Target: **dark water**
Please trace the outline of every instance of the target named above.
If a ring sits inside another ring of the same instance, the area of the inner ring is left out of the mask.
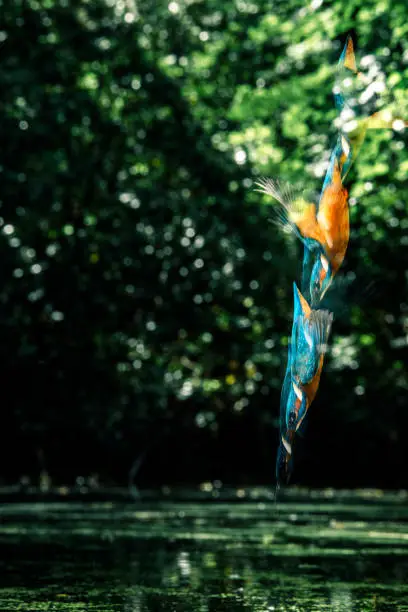
[[[360,495],[346,500],[332,493],[330,498],[304,495],[302,500],[288,499],[276,507],[266,498],[202,502],[141,501],[133,503],[47,503],[3,504],[0,509],[0,610],[113,611],[134,612],[157,611],[193,612],[244,611],[365,611],[408,610],[408,504],[405,497],[386,498]]]

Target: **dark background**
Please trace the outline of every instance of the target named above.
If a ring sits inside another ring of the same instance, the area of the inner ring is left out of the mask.
[[[54,483],[73,483],[79,475],[105,483],[126,484],[132,463],[136,484],[195,483],[215,479],[232,484],[272,483],[278,435],[279,397],[292,318],[292,282],[300,276],[302,246],[268,222],[267,200],[253,190],[253,179],[260,175],[277,177],[318,189],[335,135],[332,89],[336,63],[348,33],[354,36],[359,66],[387,85],[383,103],[394,103],[407,119],[408,47],[406,1],[241,1],[170,2],[155,0],[112,2],[96,0],[16,0],[0,3],[0,133],[0,387],[1,391],[0,474],[3,485],[25,478],[36,484],[44,473]],[[299,444],[294,482],[301,485],[407,487],[407,477],[408,233],[407,132],[386,130],[370,133],[346,183],[351,193],[351,240],[338,289],[331,292],[335,320],[320,390],[311,410],[307,436]]]

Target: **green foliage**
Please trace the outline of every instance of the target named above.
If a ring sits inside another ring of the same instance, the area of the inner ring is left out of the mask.
[[[269,214],[261,196],[252,190],[254,177],[267,174],[318,189],[335,135],[333,121],[336,115],[331,93],[335,65],[348,30],[357,32],[357,60],[367,67],[373,54],[386,81],[390,100],[408,118],[405,1],[311,2],[224,2],[146,1],[142,3],[75,0],[17,1],[2,8],[0,86],[2,145],[0,156],[1,241],[0,329],[4,388],[10,398],[4,431],[32,453],[40,447],[46,456],[57,456],[59,439],[65,451],[76,438],[137,454],[156,437],[171,435],[176,445],[198,427],[228,446],[229,437],[219,437],[220,423],[241,423],[245,413],[254,413],[261,428],[268,426],[264,460],[272,461],[278,400],[292,309],[292,280],[298,278],[300,247],[267,222]],[[401,414],[408,385],[406,372],[395,366],[407,360],[407,228],[406,133],[394,131],[369,133],[351,177],[352,233],[345,270],[355,273],[360,293],[373,278],[379,279],[376,294],[361,307],[337,312],[332,351],[316,404],[327,405],[315,430],[324,432],[331,421],[340,443],[351,414],[362,414],[361,436],[386,444],[397,441],[408,418]],[[371,471],[366,453],[360,457],[361,470]],[[315,453],[327,452],[325,440]],[[256,449],[261,437],[249,443]]]

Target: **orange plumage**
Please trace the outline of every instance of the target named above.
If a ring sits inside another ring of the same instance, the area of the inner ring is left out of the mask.
[[[294,222],[301,234],[306,238],[315,240],[321,244],[323,244],[325,240],[324,233],[318,222],[316,215],[316,207],[314,203],[305,203],[305,204],[301,212],[292,212],[290,215],[290,220]]]
[[[333,169],[333,175],[330,183],[325,190],[322,196],[317,217],[318,223],[324,234],[325,251],[329,260],[334,274],[337,272],[344,259],[349,240],[350,231],[349,222],[348,191],[343,187],[339,165],[336,160]]]

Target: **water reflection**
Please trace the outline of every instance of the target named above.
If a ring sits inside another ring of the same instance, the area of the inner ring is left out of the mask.
[[[9,506],[0,509],[0,610],[85,610],[137,612],[156,611],[199,612],[296,610],[337,611],[402,609],[408,605],[408,551],[407,528],[408,508],[402,505],[318,503],[314,504],[282,504],[277,516],[271,504],[153,504],[149,506],[94,504],[90,506],[64,504]]]

